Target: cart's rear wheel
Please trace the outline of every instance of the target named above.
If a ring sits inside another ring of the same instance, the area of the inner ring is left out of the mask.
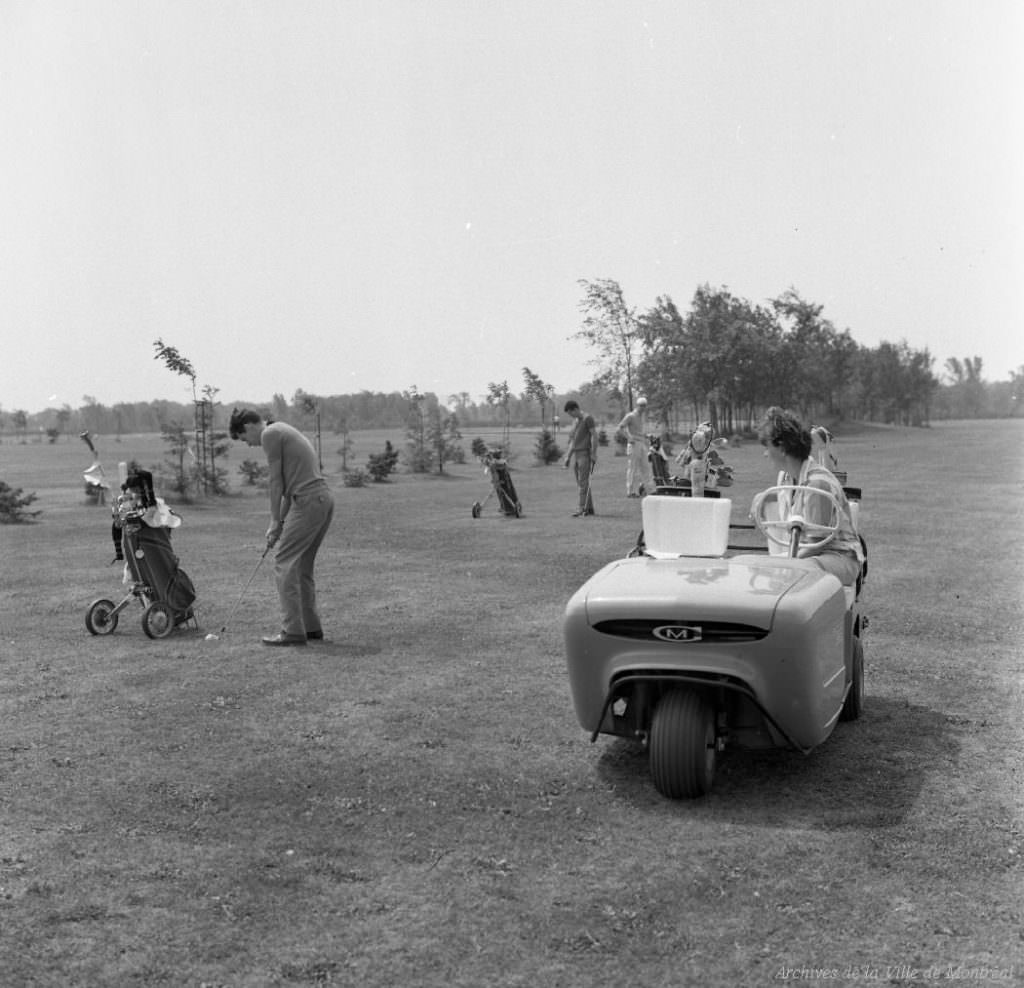
[[[87,611],[85,621],[87,630],[94,635],[106,635],[112,633],[118,625],[118,614],[115,609],[116,605],[108,599],[99,599],[92,603]]]
[[[688,689],[673,689],[664,695],[654,710],[649,741],[651,774],[655,786],[662,795],[672,799],[697,797],[706,794],[710,789],[713,781],[717,754],[714,710],[699,693]]]
[[[174,615],[169,605],[161,601],[157,601],[148,605],[143,613],[142,620],[142,626],[145,633],[150,639],[157,639],[164,638],[174,630]]]
[[[847,693],[840,715],[840,721],[851,721],[859,718],[863,708],[864,661],[862,641],[857,636],[853,643],[852,670],[851,686]]]
[[[471,513],[474,519],[481,517],[482,508],[482,504],[478,501],[472,505]]]

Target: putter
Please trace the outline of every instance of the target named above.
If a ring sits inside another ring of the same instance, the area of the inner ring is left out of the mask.
[[[211,633],[207,635],[205,640],[217,640],[220,636],[224,634],[228,625],[233,618],[250,587],[271,547],[269,543],[261,555],[253,571],[245,585],[239,597],[220,630],[217,634]]]

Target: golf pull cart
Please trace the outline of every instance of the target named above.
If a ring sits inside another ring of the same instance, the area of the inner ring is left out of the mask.
[[[196,595],[192,581],[181,567],[171,546],[170,530],[180,524],[180,518],[154,495],[151,473],[141,470],[127,475],[122,464],[122,491],[112,509],[113,517],[112,533],[117,561],[124,561],[124,580],[128,590],[118,603],[103,597],[89,605],[85,619],[86,628],[92,635],[103,636],[113,633],[118,626],[120,613],[135,599],[143,606],[142,627],[147,637],[154,639],[166,638],[177,628],[189,623],[198,628],[193,607]]]
[[[496,496],[500,513],[505,516],[518,518],[522,516],[522,506],[511,477],[511,473],[504,450],[498,446],[488,450],[481,458],[485,471],[489,476],[492,487],[483,502],[477,501],[472,505],[471,514],[474,519],[482,516],[483,508],[492,496]]]
[[[629,557],[605,565],[574,594],[566,607],[564,635],[570,684],[577,719],[595,741],[600,733],[634,739],[647,747],[653,784],[667,798],[704,796],[712,786],[718,753],[730,745],[752,749],[782,747],[808,753],[828,739],[839,720],[855,720],[861,713],[864,671],[861,638],[867,622],[861,610],[860,592],[866,566],[851,588],[801,554],[822,549],[837,536],[840,500],[827,492],[804,486],[800,494],[825,497],[833,510],[832,525],[817,525],[794,513],[780,518],[779,508],[798,488],[772,487],[754,499],[752,527],[765,534],[769,550],[729,550],[731,500],[654,495],[643,500],[644,541]]]

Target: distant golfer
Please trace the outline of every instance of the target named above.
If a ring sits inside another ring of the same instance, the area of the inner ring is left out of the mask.
[[[564,407],[564,411],[570,415],[574,422],[569,438],[569,451],[563,464],[564,468],[568,468],[570,461],[574,461],[574,468],[579,494],[578,510],[573,513],[573,517],[590,516],[595,515],[591,489],[591,478],[596,467],[598,442],[596,423],[592,415],[585,414],[575,400],[569,400]]]
[[[626,435],[627,473],[627,498],[638,498],[644,488],[651,486],[646,437],[646,412],[647,400],[643,396],[636,400],[636,407],[624,416],[617,428]]]
[[[262,637],[263,644],[273,646],[305,646],[308,640],[322,640],[323,632],[314,579],[315,557],[333,518],[334,499],[319,469],[317,453],[309,440],[293,427],[285,423],[266,423],[257,411],[236,408],[230,418],[229,431],[231,438],[262,448],[268,460],[271,523],[266,533],[267,546],[276,546],[275,574],[282,615],[281,632]]]

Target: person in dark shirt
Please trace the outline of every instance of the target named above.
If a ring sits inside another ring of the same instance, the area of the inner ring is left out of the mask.
[[[591,478],[596,467],[598,442],[596,423],[592,415],[586,414],[575,400],[568,400],[563,409],[575,420],[569,439],[569,450],[563,465],[567,469],[571,461],[573,462],[579,497],[578,510],[573,513],[573,517],[590,516],[595,515],[591,487]]]

